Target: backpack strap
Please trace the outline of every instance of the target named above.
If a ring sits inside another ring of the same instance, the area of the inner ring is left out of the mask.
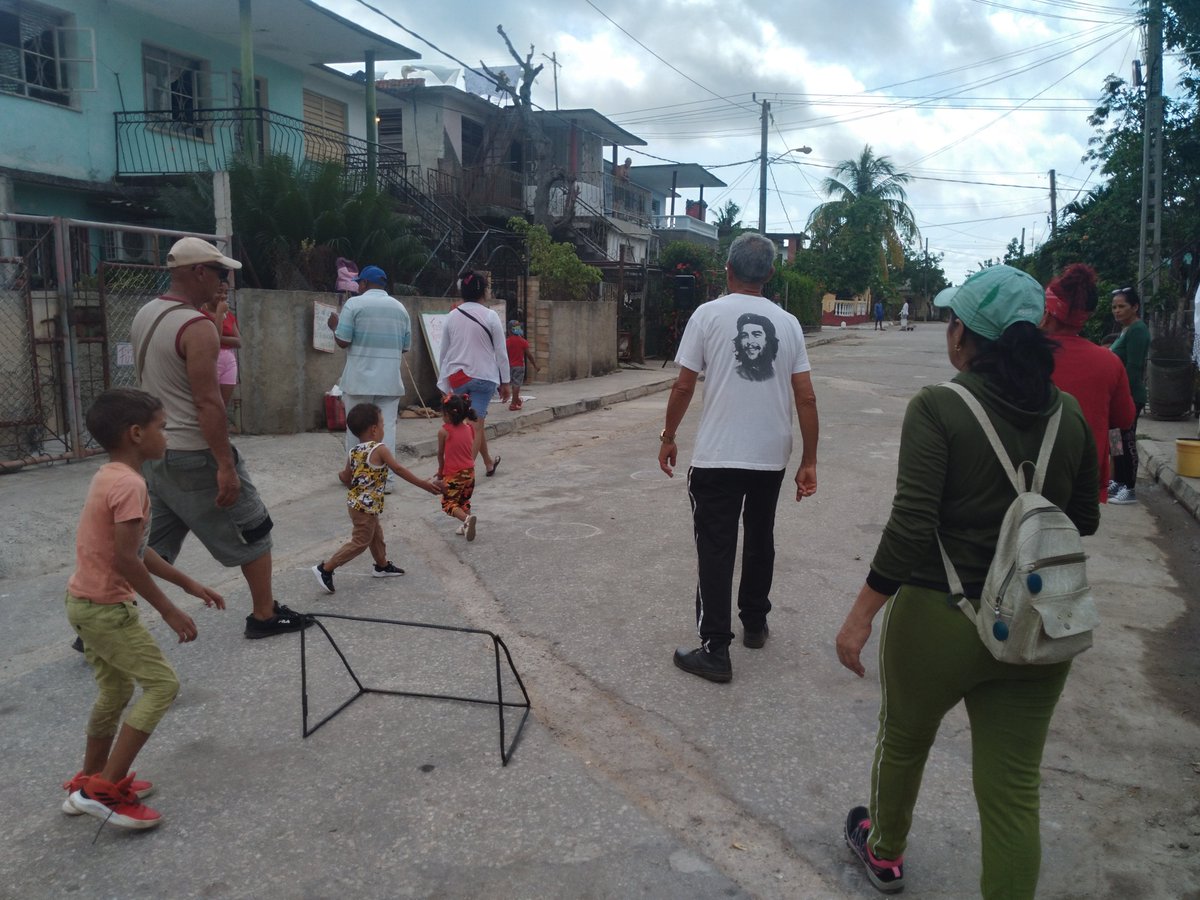
[[[1060,400],[1059,407],[1051,417],[1047,425],[1037,461],[1032,487],[1033,492],[1041,493],[1051,453],[1056,440],[1063,413],[1063,405]]]
[[[941,386],[948,388],[957,393],[978,421],[997,458],[1017,493],[1024,492],[1024,479],[1020,477],[987,414],[983,407],[970,391],[959,384],[951,382],[943,382]]]

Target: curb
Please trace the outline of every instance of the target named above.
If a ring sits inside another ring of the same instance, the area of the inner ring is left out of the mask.
[[[564,403],[530,412],[487,426],[485,432],[488,440],[518,432],[525,428],[545,424],[555,420],[593,411],[609,406],[667,390],[674,384],[675,376],[673,372],[660,380],[643,384],[595,397]],[[421,458],[437,456],[437,438],[397,445],[398,455]],[[806,347],[810,348],[837,341],[849,336],[844,329],[832,335],[805,335]]]
[[[1163,441],[1138,440],[1138,449],[1142,467],[1149,476],[1158,483],[1187,511],[1200,522],[1200,493],[1194,485],[1199,480],[1186,478],[1178,474],[1174,467],[1174,446]]]
[[[669,389],[676,379],[673,374],[660,381],[639,385],[597,397],[568,402],[522,414],[501,422],[487,425],[485,434],[489,440],[521,431],[526,428],[545,424],[557,420],[597,410],[614,404],[631,400]],[[437,456],[437,439],[433,438],[413,443],[402,444],[397,449],[402,455],[420,458]]]

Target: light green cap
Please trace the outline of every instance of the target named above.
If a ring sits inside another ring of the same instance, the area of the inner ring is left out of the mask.
[[[959,286],[946,288],[935,297],[934,306],[949,308],[970,330],[986,339],[995,340],[1011,325],[1021,321],[1039,325],[1043,317],[1045,302],[1044,289],[1037,280],[1025,272],[1006,265],[994,265],[974,274]]]

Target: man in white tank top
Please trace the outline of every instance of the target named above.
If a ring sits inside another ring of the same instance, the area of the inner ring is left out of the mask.
[[[214,297],[222,280],[242,264],[221,254],[214,245],[190,236],[174,243],[166,260],[172,278],[168,292],[142,306],[130,327],[139,386],[163,401],[167,419],[168,449],[165,458],[147,464],[144,472],[151,496],[150,546],[165,559],[174,561],[188,532],[194,533],[223,566],[240,566],[250,589],[254,611],[246,617],[245,637],[267,637],[306,628],[312,621],[275,602],[272,590],[271,519],[229,439],[225,409],[217,379],[218,334],[214,322],[198,310]]]

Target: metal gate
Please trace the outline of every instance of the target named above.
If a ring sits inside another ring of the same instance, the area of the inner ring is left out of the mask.
[[[112,386],[132,386],[135,382],[129,330],[134,314],[144,303],[164,292],[169,282],[164,258],[172,242],[190,233],[60,218],[0,214],[0,468],[18,468],[26,464],[82,457],[98,450],[83,424],[84,414],[99,393]],[[225,244],[225,239],[199,234],[203,238]]]

